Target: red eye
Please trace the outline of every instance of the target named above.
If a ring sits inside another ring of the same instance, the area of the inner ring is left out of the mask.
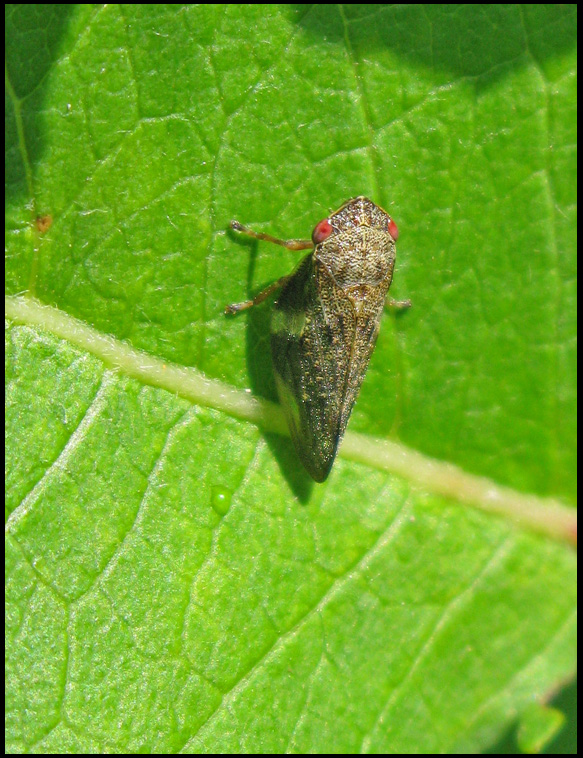
[[[317,224],[313,231],[312,235],[312,239],[314,244],[318,244],[324,241],[328,237],[329,237],[332,231],[332,227],[328,219],[324,219]]]
[[[392,238],[396,241],[397,240],[399,235],[398,228],[395,222],[390,218],[389,217],[388,228],[389,234],[390,234]]]

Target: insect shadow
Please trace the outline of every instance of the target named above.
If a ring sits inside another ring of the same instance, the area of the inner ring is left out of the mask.
[[[246,319],[246,358],[250,384],[252,391],[256,396],[265,398],[274,402],[279,403],[274,376],[270,345],[270,326],[273,304],[280,292],[276,292],[264,302],[235,317]],[[282,472],[294,494],[302,504],[307,504],[315,482],[305,470],[298,458],[290,438],[263,431],[264,437]],[[229,233],[240,245],[248,247],[250,252],[247,274],[246,293],[250,298],[270,283],[266,282],[262,285],[253,284],[257,258],[258,244],[254,239],[242,237],[229,229]],[[307,253],[298,253],[296,267]]]

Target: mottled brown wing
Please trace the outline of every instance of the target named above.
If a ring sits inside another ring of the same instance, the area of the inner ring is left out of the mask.
[[[358,396],[360,388],[367,370],[369,362],[377,340],[382,315],[385,305],[386,292],[388,288],[384,286],[378,287],[370,287],[362,288],[359,312],[355,322],[355,327],[352,345],[352,355],[350,356],[340,422],[340,437],[344,432],[354,404]]]
[[[329,473],[353,403],[356,398],[364,373],[352,366],[357,321],[352,303],[335,285],[323,267],[319,266],[310,253],[284,286],[275,306],[271,330],[271,347],[278,392],[298,455],[311,476],[318,482],[324,481]],[[351,385],[347,407],[347,385],[353,375],[358,379],[358,386]]]

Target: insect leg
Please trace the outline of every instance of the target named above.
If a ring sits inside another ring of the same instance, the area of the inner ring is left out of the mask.
[[[312,240],[302,240],[298,239],[284,240],[274,237],[266,233],[256,232],[234,220],[230,222],[230,226],[233,230],[241,232],[250,236],[256,239],[267,241],[277,244],[291,250],[299,250],[310,249],[314,247]]]
[[[398,301],[388,297],[385,302],[385,307],[390,308],[401,309],[405,309],[411,307],[412,303],[410,299],[402,300]]]
[[[249,308],[262,302],[273,292],[283,286],[285,283],[292,275],[287,275],[277,280],[260,292],[252,299],[240,303],[230,304],[225,307],[225,314],[233,314]]]

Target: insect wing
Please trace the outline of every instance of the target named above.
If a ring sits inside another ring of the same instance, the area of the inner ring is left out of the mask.
[[[343,397],[340,424],[340,434],[343,434],[349,419],[352,408],[358,396],[373,351],[377,340],[385,301],[385,289],[370,287],[368,291],[360,313],[355,319],[354,335],[351,344],[351,354],[349,359],[348,372]]]
[[[350,409],[345,413],[346,391],[356,333],[356,319],[352,304],[338,289],[325,269],[309,254],[283,288],[274,310],[271,334],[271,345],[277,388],[298,455],[313,478],[320,483],[327,478],[335,457],[338,445],[347,423]],[[356,397],[361,378],[350,406]]]

